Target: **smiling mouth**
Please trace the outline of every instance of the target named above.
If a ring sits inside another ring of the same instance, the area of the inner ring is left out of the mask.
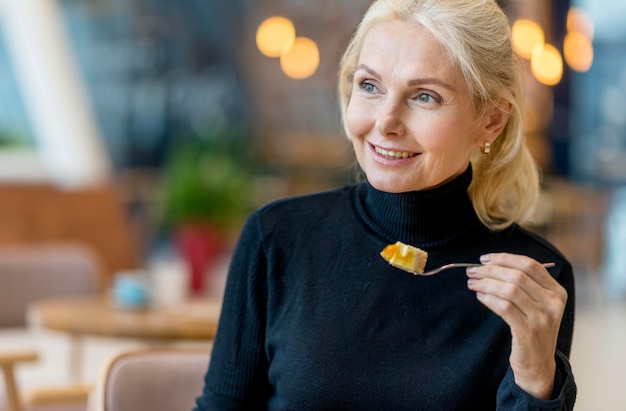
[[[404,152],[388,150],[383,149],[378,147],[374,147],[376,152],[377,153],[382,156],[389,159],[404,159],[416,156],[418,154],[411,152]]]

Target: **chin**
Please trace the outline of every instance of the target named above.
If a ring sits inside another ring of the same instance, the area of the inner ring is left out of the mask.
[[[390,181],[387,179],[368,178],[369,183],[375,188],[380,191],[391,193],[400,193],[418,190],[413,187],[409,187],[396,181]]]

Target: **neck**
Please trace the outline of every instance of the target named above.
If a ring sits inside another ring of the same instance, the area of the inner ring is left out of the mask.
[[[357,207],[359,213],[368,226],[391,242],[401,241],[425,248],[429,248],[448,243],[479,222],[471,203],[467,191],[472,178],[471,166],[463,174],[446,184],[436,188],[428,190],[402,193],[389,193],[377,190],[367,183],[360,187]]]

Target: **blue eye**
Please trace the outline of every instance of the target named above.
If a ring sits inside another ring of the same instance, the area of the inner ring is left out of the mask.
[[[360,84],[360,88],[367,93],[376,93],[378,90],[376,86],[368,82],[363,82]]]
[[[426,93],[420,93],[417,97],[417,98],[420,102],[429,103],[436,103],[437,101],[437,99],[431,95]]]

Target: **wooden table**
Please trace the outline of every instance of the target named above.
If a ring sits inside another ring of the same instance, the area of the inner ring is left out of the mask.
[[[128,309],[116,307],[109,299],[97,296],[87,297],[82,296],[47,299],[38,301],[30,306],[28,312],[28,321],[31,326],[69,333],[73,345],[69,368],[70,376],[79,381],[82,364],[81,338],[85,336],[95,336],[129,338],[138,340],[145,343],[158,345],[184,341],[210,342],[215,336],[221,310],[221,301],[205,298],[192,298],[182,307],[175,309]]]
[[[133,338],[145,340],[209,340],[214,338],[221,310],[221,301],[204,298],[191,299],[182,307],[175,309],[152,309],[148,308],[132,309],[119,308],[106,298],[94,296],[92,297],[69,297],[40,300],[29,307],[29,324],[53,330],[82,335],[92,335]]]

